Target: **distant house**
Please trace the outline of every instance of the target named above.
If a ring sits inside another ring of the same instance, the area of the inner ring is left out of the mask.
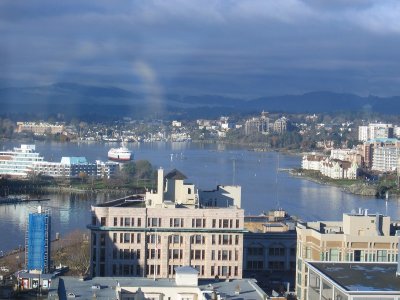
[[[320,171],[321,160],[322,161],[327,157],[320,155],[314,154],[310,154],[308,155],[304,155],[302,161],[302,169],[309,170],[313,170]]]
[[[358,167],[357,163],[353,162],[339,160],[335,159],[330,159],[328,158],[321,162],[321,167],[320,171],[322,175],[335,179],[356,179],[357,177]]]

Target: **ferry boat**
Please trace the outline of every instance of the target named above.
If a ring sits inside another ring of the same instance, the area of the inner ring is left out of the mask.
[[[108,152],[108,159],[115,161],[121,161],[119,162],[130,161],[132,158],[132,152],[128,149],[125,147],[122,147],[118,148],[111,148]]]
[[[22,144],[20,148],[15,148],[12,150],[0,151],[0,176],[4,175],[8,176],[17,177],[27,177],[30,171],[32,166],[35,162],[39,162],[43,161],[43,157],[41,157],[39,153],[35,152],[35,145],[26,145]]]

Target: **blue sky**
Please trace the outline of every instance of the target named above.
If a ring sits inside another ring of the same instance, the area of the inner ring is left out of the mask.
[[[1,0],[0,8],[0,86],[31,86],[51,84],[57,82],[73,82],[94,85],[115,86],[134,91],[149,92],[156,95],[169,93],[191,95],[214,94],[248,97],[267,95],[294,94],[323,90],[387,96],[400,94],[400,1],[344,0],[331,1],[321,0],[232,0],[104,1],[69,0],[65,1],[43,0],[33,1]]]

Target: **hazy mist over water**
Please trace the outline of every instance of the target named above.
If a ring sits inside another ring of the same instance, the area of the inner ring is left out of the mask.
[[[348,194],[335,187],[321,185],[302,179],[292,177],[286,172],[276,172],[277,167],[282,168],[294,168],[300,166],[301,156],[279,154],[275,152],[258,152],[248,151],[244,148],[228,146],[219,144],[175,143],[146,143],[144,144],[129,144],[128,148],[132,149],[136,160],[146,159],[150,161],[154,167],[162,167],[167,171],[177,168],[188,177],[187,182],[192,182],[199,188],[205,190],[215,189],[217,184],[228,185],[234,183],[242,186],[242,206],[245,210],[245,215],[256,214],[276,208],[282,208],[304,220],[340,220],[343,212],[349,212],[360,207],[369,209],[370,214],[377,212],[390,215],[394,219],[399,219],[400,213],[400,202],[396,199],[391,199],[387,202],[381,199],[369,198]],[[62,194],[49,195],[51,201],[42,205],[51,209],[53,238],[56,231],[62,234],[78,229],[84,229],[90,221],[90,206],[108,199],[106,195],[89,196]],[[8,228],[0,238],[0,251],[14,248],[23,243],[27,213],[37,207],[35,203],[20,205],[0,205],[0,228]],[[84,143],[80,144],[70,143],[42,143],[36,143],[37,150],[47,160],[59,161],[62,156],[86,156],[89,161],[97,159],[106,160],[108,149],[117,145],[113,144]],[[0,144],[0,147],[6,149],[20,144],[14,143]]]

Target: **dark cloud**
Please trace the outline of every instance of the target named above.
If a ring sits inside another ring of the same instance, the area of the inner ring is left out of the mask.
[[[153,91],[159,97],[164,93],[208,94],[213,93],[246,96],[299,93],[317,90],[326,90],[385,95],[400,94],[400,59],[400,5],[398,1],[346,0],[334,1],[312,0],[254,0],[242,1],[230,0],[112,1],[99,0],[95,1],[71,0],[60,3],[48,0],[34,1],[2,0],[0,4],[0,79],[3,85],[41,85],[61,81],[113,85],[135,90]]]

